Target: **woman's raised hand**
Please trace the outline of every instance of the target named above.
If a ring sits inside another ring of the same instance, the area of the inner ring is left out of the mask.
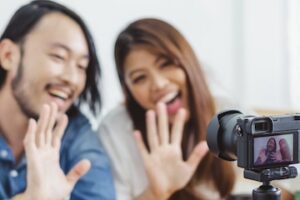
[[[146,115],[147,131],[147,135],[150,151],[148,151],[142,139],[140,131],[135,131],[135,137],[143,159],[149,182],[149,186],[142,196],[146,197],[141,199],[167,199],[176,191],[183,188],[189,181],[193,175],[198,165],[209,149],[206,142],[200,142],[193,150],[186,161],[183,160],[181,144],[185,121],[186,112],[182,107],[176,114],[174,122],[170,132],[169,129],[168,116],[165,105],[162,103],[157,104],[157,114],[153,110],[149,110]]]
[[[81,161],[72,168],[66,176],[61,169],[59,163],[59,153],[62,137],[68,121],[67,116],[63,115],[60,119],[56,120],[58,109],[56,104],[49,105],[44,105],[38,121],[37,123],[34,119],[30,119],[28,129],[24,141],[27,160],[27,187],[25,192],[23,195],[25,199],[38,200],[62,200],[69,196],[75,184],[90,168],[90,161],[84,160]],[[55,125],[57,120],[57,125]]]

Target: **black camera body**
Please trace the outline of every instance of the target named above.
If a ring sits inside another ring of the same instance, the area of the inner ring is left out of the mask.
[[[250,170],[257,170],[269,168],[276,168],[286,166],[293,164],[299,163],[299,145],[300,119],[300,115],[287,115],[285,116],[255,117],[251,116],[244,116],[237,119],[237,159],[238,166]],[[265,160],[260,160],[260,154],[264,154],[268,154],[268,148],[273,146],[274,150],[270,150],[269,156],[265,155]]]
[[[234,110],[230,110],[217,114],[208,126],[207,140],[210,150],[216,154],[220,158],[231,161],[236,160],[239,167],[241,167],[247,170],[260,171],[267,169],[290,166],[288,165],[299,163],[300,159],[299,149],[300,139],[299,135],[300,131],[300,115],[294,115],[272,116],[265,117],[249,116],[243,115],[240,111]]]
[[[299,149],[300,139],[299,135],[300,131],[300,115],[267,116],[267,117],[248,116],[244,115],[238,110],[229,110],[218,114],[210,121],[207,131],[207,141],[210,151],[215,154],[220,158],[230,161],[237,161],[238,166],[244,168],[244,176],[245,178],[262,182],[262,185],[252,191],[252,198],[255,200],[281,200],[281,195],[280,189],[272,187],[270,181],[297,177],[297,167],[288,165],[299,163],[300,157]]]

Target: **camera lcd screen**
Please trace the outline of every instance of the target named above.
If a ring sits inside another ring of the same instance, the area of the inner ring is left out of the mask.
[[[254,138],[254,158],[253,160],[254,166],[263,166],[267,165],[267,166],[275,164],[276,165],[283,163],[289,163],[293,161],[293,135],[292,133],[290,134],[276,135],[264,137],[260,137]]]

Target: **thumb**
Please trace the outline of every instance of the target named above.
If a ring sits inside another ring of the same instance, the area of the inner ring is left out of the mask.
[[[191,170],[195,170],[198,165],[203,158],[205,156],[209,149],[206,141],[200,141],[196,146],[189,157],[189,159],[187,161],[188,165],[193,169]]]
[[[75,165],[69,172],[66,177],[69,183],[73,185],[71,186],[74,186],[78,180],[88,172],[91,166],[91,162],[90,161],[85,159],[86,160],[82,160]]]

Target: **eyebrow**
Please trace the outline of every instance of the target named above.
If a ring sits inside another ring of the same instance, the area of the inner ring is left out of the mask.
[[[61,43],[55,42],[57,43],[53,43],[52,42],[51,47],[55,48],[59,48],[63,49],[69,53],[73,53],[72,52],[71,48],[66,45],[65,45]],[[86,55],[86,54],[81,57],[88,59],[89,59],[89,55]]]

